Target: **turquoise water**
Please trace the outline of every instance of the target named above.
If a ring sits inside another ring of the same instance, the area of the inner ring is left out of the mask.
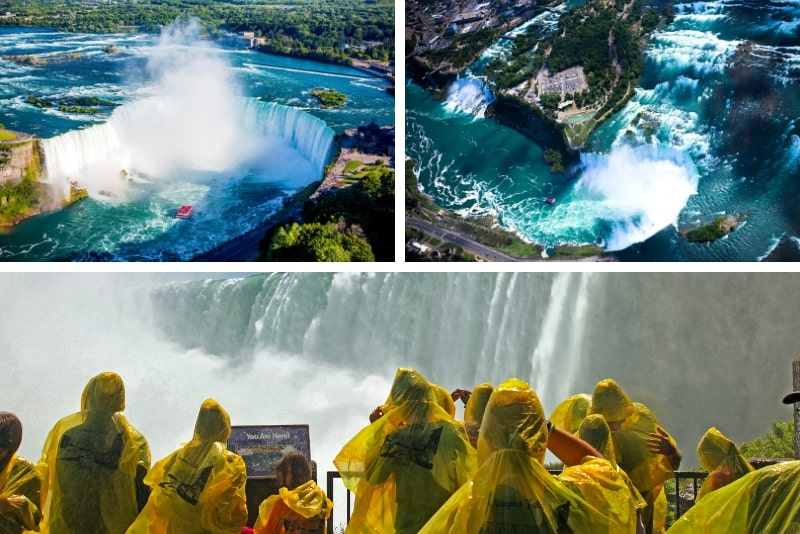
[[[544,165],[539,147],[523,136],[482,117],[480,77],[488,58],[503,54],[509,45],[503,40],[483,55],[453,87],[447,103],[434,102],[412,83],[407,83],[408,120],[407,153],[417,161],[420,187],[442,205],[465,214],[496,213],[501,225],[516,231],[524,238],[549,245],[595,243],[617,252],[619,259],[633,261],[753,261],[765,257],[783,237],[796,244],[800,226],[797,204],[800,169],[800,90],[800,3],[723,1],[676,4],[676,22],[653,35],[645,53],[645,70],[631,103],[590,136],[579,164],[562,175],[552,175]],[[678,234],[677,226],[693,227],[729,213],[747,218],[745,224],[725,238],[709,244],[689,244]],[[752,42],[752,52],[745,67],[731,66],[738,44]],[[541,203],[541,195],[557,197],[554,207]]]
[[[44,139],[49,179],[63,191],[69,179],[88,189],[91,197],[69,208],[31,218],[0,233],[0,259],[18,261],[87,260],[187,260],[253,228],[280,207],[285,196],[320,178],[331,151],[333,134],[374,120],[380,124],[394,124],[394,100],[385,90],[389,83],[351,68],[222,47],[197,39],[190,32],[174,31],[165,36],[65,34],[44,30],[1,28],[0,55],[33,54],[51,60],[45,68],[0,59],[0,123],[11,129],[33,133]],[[80,115],[40,109],[25,103],[28,94],[54,101],[77,96],[96,96],[121,104],[96,115]],[[333,88],[347,95],[347,104],[335,110],[322,110],[310,91],[317,87]],[[174,213],[181,204],[195,204],[195,214],[188,220],[177,220]],[[114,45],[122,52],[108,55],[102,48]]]

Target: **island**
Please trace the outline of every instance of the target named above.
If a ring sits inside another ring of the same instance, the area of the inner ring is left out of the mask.
[[[731,215],[716,217],[711,223],[689,230],[684,230],[680,232],[689,242],[700,243],[711,242],[726,236],[731,232],[735,230],[746,220],[746,216]]]
[[[323,106],[323,108],[336,108],[345,104],[347,99],[346,95],[332,89],[318,88],[313,90],[309,93],[319,99]]]

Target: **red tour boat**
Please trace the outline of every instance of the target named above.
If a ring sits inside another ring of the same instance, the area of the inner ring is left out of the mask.
[[[187,219],[192,214],[193,210],[194,209],[192,205],[182,205],[178,210],[176,215],[178,218]]]

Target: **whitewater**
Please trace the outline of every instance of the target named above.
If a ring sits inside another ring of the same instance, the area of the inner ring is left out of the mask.
[[[800,280],[796,275],[775,273],[273,273],[244,277],[222,273],[90,273],[7,273],[0,276],[0,294],[15,305],[0,307],[0,347],[6,368],[0,377],[4,409],[19,414],[25,429],[21,455],[38,460],[47,433],[58,418],[79,409],[81,391],[90,377],[110,369],[122,375],[127,389],[127,416],[149,441],[154,460],[162,457],[190,438],[199,405],[207,397],[215,398],[229,411],[234,425],[309,424],[312,456],[323,480],[341,446],[367,423],[372,408],[386,400],[397,367],[409,366],[451,391],[516,376],[532,384],[548,413],[569,394],[592,391],[595,382],[612,376],[634,400],[648,404],[684,451],[684,469],[696,467],[695,446],[708,427],[716,426],[737,443],[766,434],[772,420],[789,420],[792,411],[779,401],[791,388],[791,365],[799,342],[795,321],[800,300]]]
[[[43,68],[0,59],[0,71],[7,81],[0,88],[0,103],[5,127],[41,136],[47,179],[64,198],[73,181],[91,196],[69,208],[33,217],[0,234],[0,261],[107,260],[181,261],[190,259],[255,228],[281,208],[287,197],[320,179],[333,152],[335,134],[373,120],[381,124],[394,124],[394,99],[385,91],[390,83],[349,68],[219,46],[197,38],[197,28],[190,25],[165,29],[161,36],[69,34],[18,28],[0,28],[0,53],[12,55],[25,54],[58,59]],[[89,115],[39,109],[24,102],[29,94],[52,101],[81,96],[99,97],[119,104]],[[323,85],[347,94],[348,104],[338,109],[324,110],[309,91]],[[186,203],[196,207],[190,220],[175,219],[176,209]],[[104,52],[112,44],[120,53]]]
[[[625,261],[751,261],[764,259],[782,242],[781,259],[800,258],[794,238],[800,234],[800,214],[796,210],[798,166],[797,142],[800,105],[796,97],[800,80],[800,37],[797,33],[800,8],[795,2],[731,2],[723,1],[676,3],[676,21],[654,32],[645,50],[645,69],[631,101],[589,137],[578,163],[562,174],[551,174],[542,159],[542,148],[518,133],[483,117],[494,96],[483,73],[490,60],[510,54],[512,41],[503,38],[487,50],[449,89],[447,101],[438,105],[412,82],[407,82],[407,155],[414,160],[420,188],[440,204],[465,216],[494,214],[500,225],[549,248],[559,244],[596,244]],[[730,214],[746,222],[725,238],[709,244],[691,244],[679,233]],[[553,28],[559,13],[548,12],[525,23],[545,31]],[[442,142],[457,129],[461,142],[456,145]],[[557,198],[553,207],[541,201],[544,196]]]

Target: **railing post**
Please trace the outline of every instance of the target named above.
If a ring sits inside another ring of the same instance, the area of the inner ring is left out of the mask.
[[[795,459],[800,459],[800,404],[796,403],[793,406],[794,430],[794,451]],[[800,391],[800,356],[792,362],[793,380],[793,391]]]
[[[338,472],[327,471],[327,496],[333,503],[334,481],[334,473],[338,474]],[[327,521],[327,534],[333,534],[333,513],[331,513]]]

